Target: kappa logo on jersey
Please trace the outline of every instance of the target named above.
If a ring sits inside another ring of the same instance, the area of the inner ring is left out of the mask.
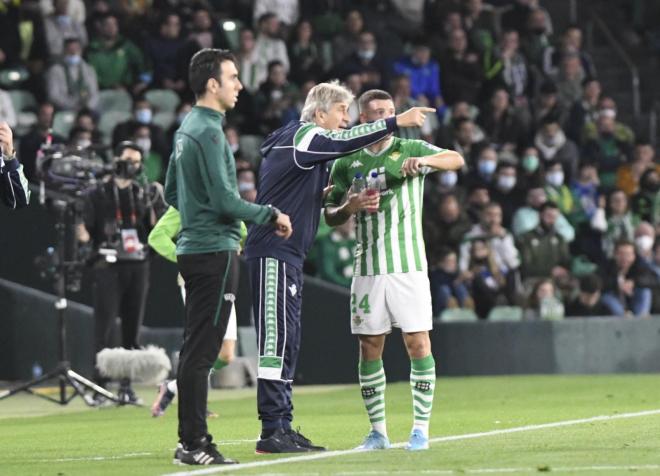
[[[180,139],[176,141],[175,150],[175,158],[178,159],[181,155],[183,151],[183,141],[184,140]]]
[[[350,168],[359,168],[359,167],[363,166],[363,163],[358,160],[353,161],[349,167]]]
[[[291,294],[292,297],[295,297],[297,293],[297,286],[294,284],[293,284],[289,286],[289,290]]]

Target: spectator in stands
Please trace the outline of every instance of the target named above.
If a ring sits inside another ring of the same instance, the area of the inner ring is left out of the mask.
[[[440,86],[441,82],[439,66],[437,62],[431,59],[431,52],[430,48],[427,44],[418,42],[414,45],[412,55],[397,61],[394,65],[394,71],[398,74],[404,75],[408,77],[410,81],[410,95],[421,105],[425,105],[439,109],[443,107],[444,103]]]
[[[115,127],[112,137],[112,143],[114,147],[121,142],[128,140],[134,134],[138,127],[143,125],[150,129],[149,135],[151,142],[151,146],[150,150],[152,150],[162,157],[169,157],[170,147],[165,137],[165,133],[161,127],[153,122],[153,108],[149,101],[144,97],[139,97],[133,104],[133,118],[119,124]],[[144,162],[148,158],[143,154]]]
[[[0,123],[5,122],[13,129],[17,123],[17,116],[10,95],[4,90],[0,89]]]
[[[474,300],[475,312],[480,319],[486,319],[492,308],[499,304],[505,304],[508,302],[506,296],[506,277],[497,263],[489,243],[485,237],[478,237],[471,240],[468,246],[470,247],[468,271],[464,274],[469,281],[472,296]]]
[[[134,94],[138,94],[146,88],[151,77],[147,72],[142,52],[134,43],[127,39],[123,38],[120,34],[117,18],[114,14],[108,13],[100,21],[100,29],[99,36],[92,40],[87,51],[87,61],[95,69],[100,89],[107,89],[122,88],[127,89]]]
[[[48,69],[46,80],[49,101],[59,110],[70,111],[76,111],[82,108],[97,109],[99,99],[97,75],[94,70],[82,57],[82,47],[79,38],[69,38],[65,40],[63,56]]]
[[[557,160],[552,160],[547,162],[545,177],[545,190],[548,200],[556,203],[561,213],[566,217],[570,217],[574,211],[574,203],[573,196],[570,189],[566,184],[565,175],[562,163]]]
[[[266,81],[261,85],[255,98],[255,104],[256,108],[259,113],[260,131],[264,136],[283,125],[283,112],[292,105],[295,99],[296,87],[288,81],[286,70],[284,66],[281,62],[276,60],[268,63],[268,76]]]
[[[238,169],[237,174],[238,191],[242,199],[254,203],[256,200],[256,176],[255,171],[251,168],[245,168],[241,169]]]
[[[514,212],[523,205],[525,196],[517,185],[517,169],[513,162],[504,160],[499,161],[495,173],[495,178],[490,188],[490,197],[492,201],[497,203],[501,207],[502,217],[502,222],[505,228],[510,228]]]
[[[321,51],[319,46],[315,41],[311,22],[308,20],[302,20],[298,25],[295,32],[295,37],[289,46],[289,55],[291,62],[291,69],[290,76],[291,80],[297,84],[301,84],[308,78],[316,78],[322,76],[323,70]]]
[[[471,227],[471,222],[461,209],[461,207],[455,195],[450,194],[443,197],[440,201],[434,213],[425,215],[424,238],[429,250],[429,255],[435,258],[435,252],[443,247],[448,247],[457,252],[464,235]]]
[[[441,55],[440,66],[442,73],[442,83],[444,102],[451,105],[460,100],[465,100],[472,104],[476,103],[483,79],[483,70],[477,53],[469,49],[467,35],[463,29],[455,29],[450,32],[448,47]]]
[[[615,128],[616,124],[614,115],[608,110],[600,110],[597,122],[597,136],[586,143],[584,150],[584,156],[591,161],[599,164],[599,169],[601,184],[606,188],[612,188],[616,181],[616,173],[620,166],[626,163],[631,153],[631,148],[632,144],[617,138],[615,134]]]
[[[564,110],[569,110],[576,101],[580,100],[583,94],[582,88],[582,84],[585,78],[585,74],[580,61],[580,57],[576,54],[569,54],[562,57],[559,71],[556,77],[556,83],[558,91],[558,99],[560,104]]]
[[[449,247],[442,247],[437,254],[437,265],[433,266],[429,273],[431,292],[433,315],[438,317],[446,308],[474,308],[474,303],[470,295],[463,276],[459,273],[456,252]]]
[[[529,63],[540,70],[543,66],[543,60],[547,50],[550,46],[550,31],[547,13],[538,7],[530,11],[526,20],[526,31],[522,40],[522,49]]]
[[[456,151],[464,157],[467,164],[471,167],[476,161],[478,153],[483,146],[482,142],[476,140],[479,136],[475,131],[476,125],[472,120],[465,118],[461,118],[454,121],[452,136],[448,144],[441,144],[446,147]]]
[[[289,58],[285,42],[280,38],[280,29],[281,25],[277,14],[270,12],[260,16],[258,20],[258,33],[255,45],[256,54],[261,63],[260,67],[267,71],[267,65],[276,60],[281,62],[286,72],[288,73],[290,66]]]
[[[650,223],[643,221],[636,226],[634,234],[634,241],[638,260],[650,268],[653,263],[654,258],[653,247],[656,240],[656,230]]]
[[[657,280],[653,272],[637,258],[634,243],[627,241],[618,241],[614,249],[614,258],[606,263],[600,273],[604,279],[603,294],[602,298],[604,303],[613,315],[622,317],[631,315],[638,316],[648,316],[651,310],[652,298],[651,288],[657,285]]]
[[[164,183],[165,175],[168,163],[167,158],[156,151],[153,147],[153,142],[151,136],[151,130],[148,124],[137,123],[130,140],[139,146],[142,151],[142,164],[144,173],[149,183],[156,182]]]
[[[158,35],[148,37],[145,44],[145,56],[151,63],[153,67],[153,87],[173,90],[178,93],[183,92],[186,87],[186,81],[179,74],[177,70],[177,61],[179,61],[179,56],[186,41],[181,36],[181,20],[178,14],[171,12],[162,16],[159,23]]]
[[[655,167],[646,170],[642,175],[640,179],[640,186],[639,190],[632,198],[631,203],[631,207],[634,219],[638,222],[641,221],[646,221],[657,227],[660,225],[660,174]]]
[[[484,183],[476,183],[468,186],[466,212],[471,224],[477,224],[480,222],[484,208],[491,202],[490,197],[489,189]]]
[[[520,191],[526,195],[529,189],[538,186],[544,182],[545,173],[545,169],[541,159],[540,159],[538,150],[534,147],[526,147],[523,151],[519,164],[518,175],[518,184]]]
[[[532,11],[539,10],[545,14],[546,20],[544,29],[548,34],[552,34],[552,26],[550,17],[546,10],[539,6],[539,0],[515,0],[512,2],[506,2],[507,4],[512,3],[511,7],[504,12],[502,16],[502,25],[504,29],[515,29],[522,35],[526,33],[528,29],[528,25],[527,23],[529,16]]]
[[[336,65],[342,63],[348,57],[356,52],[358,48],[360,35],[364,30],[364,24],[363,17],[360,10],[348,10],[345,21],[344,31],[334,37],[332,42],[333,62]]]
[[[515,212],[512,224],[512,231],[515,237],[519,237],[537,228],[540,223],[540,211],[548,201],[546,193],[543,186],[539,185],[530,188],[527,193],[526,202],[526,206],[520,208]],[[575,232],[573,228],[566,218],[559,212],[555,225],[558,234],[568,243],[572,242],[575,237]],[[551,204],[556,208],[558,209],[557,204]]]
[[[485,78],[494,85],[501,84],[505,86],[516,107],[520,109],[527,108],[528,96],[531,96],[532,78],[524,57],[519,50],[519,36],[516,30],[507,30],[502,35],[499,44],[493,50],[492,54],[483,56],[484,66]]]
[[[347,288],[350,288],[353,272],[354,249],[356,243],[354,219],[350,219],[342,225],[335,227],[315,244],[317,248],[316,253],[317,260],[316,267],[318,271],[318,276],[322,279]]]
[[[642,175],[647,169],[654,168],[660,171],[660,165],[654,164],[655,156],[655,151],[653,147],[650,143],[643,141],[639,141],[634,148],[631,163],[620,166],[617,171],[616,180],[616,188],[623,191],[630,198],[639,191],[639,182]]]
[[[54,11],[51,15],[44,19],[44,26],[47,45],[50,56],[54,60],[58,60],[60,56],[64,53],[65,39],[73,37],[78,38],[83,48],[87,45],[88,41],[87,37],[87,33],[83,24],[70,16],[68,12],[69,0],[53,0]]]
[[[615,244],[620,241],[628,241],[632,242],[634,238],[634,231],[633,216],[629,209],[628,199],[625,193],[620,190],[613,190],[609,197],[609,207],[607,221],[607,230],[603,239],[603,249],[605,254],[609,259],[613,256]]]
[[[310,79],[303,82],[300,89],[293,94],[292,101],[288,108],[283,112],[282,119],[282,123],[286,124],[291,121],[295,121],[299,120],[304,104],[306,98],[310,90],[317,84],[314,79]],[[352,117],[352,108],[353,102],[349,108],[349,116]],[[357,114],[354,118],[358,119]],[[356,115],[357,111],[355,111]]]
[[[425,203],[437,203],[441,197],[447,194],[455,194],[460,202],[464,198],[463,187],[458,186],[458,172],[451,170],[453,171],[441,171],[431,175],[427,178],[424,190],[425,198]]]
[[[564,307],[559,297],[552,279],[546,279],[540,280],[534,284],[523,316],[525,320],[557,320],[564,318]]]
[[[398,75],[392,81],[392,94],[396,113],[403,112],[411,107],[420,106],[424,104],[413,98],[411,91],[411,81],[409,77],[405,75]],[[433,114],[428,114],[422,127],[400,129],[396,134],[400,137],[410,139],[422,139],[433,144],[433,138],[439,126],[437,116]]]
[[[82,24],[85,22],[86,16],[86,10],[85,3],[81,0],[70,0],[68,3],[67,14],[75,21]],[[39,0],[39,11],[45,18],[54,12],[54,2],[51,0]]]
[[[345,58],[342,63],[336,65],[335,75],[340,78],[344,78],[349,75],[357,73],[362,76],[363,89],[383,88],[383,85],[388,84],[389,80],[389,70],[390,68],[383,57],[379,54],[377,41],[374,33],[367,31],[363,31],[359,36],[358,48],[355,52]]]
[[[523,122],[509,102],[509,95],[505,88],[497,88],[493,93],[489,103],[486,107],[480,114],[477,121],[488,137],[491,144],[499,151],[513,152],[521,145],[527,134],[525,130]]]
[[[278,20],[286,31],[298,22],[299,14],[299,0],[255,0],[253,8],[253,19],[256,23],[261,19],[263,15],[272,12],[276,14]]]
[[[498,164],[498,156],[496,150],[490,146],[486,146],[481,148],[478,155],[475,166],[469,173],[466,178],[466,184],[468,187],[478,183],[483,184],[490,189],[494,183],[495,174]]]
[[[579,278],[579,293],[577,297],[567,304],[566,309],[566,317],[588,317],[611,316],[610,309],[604,304],[601,293],[602,287],[602,279],[596,274],[587,274]]]
[[[566,111],[559,102],[558,97],[558,92],[556,84],[551,81],[545,81],[541,86],[538,94],[532,105],[532,130],[535,131],[540,127],[546,117],[554,117],[560,124],[564,122],[566,115]]]
[[[570,110],[566,125],[566,133],[569,138],[576,143],[582,144],[582,136],[585,125],[589,122],[595,122],[597,116],[598,102],[602,91],[600,82],[594,78],[587,77],[582,84],[582,98],[574,102]]]
[[[256,49],[256,44],[254,32],[247,28],[240,30],[239,39],[239,49],[236,55],[238,62],[240,79],[246,91],[254,95],[259,86],[266,78],[266,68],[263,68]]]
[[[80,127],[75,126],[70,130],[69,135],[68,145],[81,150],[89,148],[92,144],[92,133],[90,130]]]
[[[485,3],[481,0],[467,0],[463,6],[463,23],[470,42],[482,56],[490,53],[495,43],[495,22],[493,9],[491,5]]]
[[[599,134],[598,119],[603,116],[609,117],[614,121],[613,132],[614,137],[620,142],[629,144],[631,148],[635,141],[635,135],[631,128],[625,124],[617,120],[617,108],[616,103],[612,97],[601,95],[598,102],[598,111],[594,120],[586,123],[582,132],[582,144],[586,143],[589,139],[597,139]]]
[[[46,102],[39,105],[37,113],[37,122],[27,134],[20,139],[19,150],[19,156],[23,165],[26,178],[31,182],[37,182],[36,169],[36,157],[39,150],[46,141],[52,127],[55,109],[51,103]],[[65,143],[65,139],[54,132],[51,136],[53,144],[61,144]]]
[[[551,276],[555,279],[564,279],[569,275],[570,255],[567,242],[559,233],[557,229],[557,222],[561,215],[556,204],[548,201],[540,207],[539,216],[539,223],[533,230],[521,235],[517,246],[521,256],[521,272],[523,279],[527,281],[531,279]]]
[[[166,133],[166,140],[168,144],[172,144],[174,135],[177,129],[178,129],[188,113],[192,110],[192,103],[185,101],[181,101],[177,107],[175,113],[175,120]]]
[[[576,230],[576,240],[572,246],[575,254],[582,254],[595,263],[601,263],[605,258],[602,243],[602,236],[607,230],[607,223],[605,209],[605,197],[600,194],[597,166],[589,162],[581,162],[577,178],[571,183],[571,191],[573,198],[573,213],[569,216],[569,220]]]
[[[92,145],[98,145],[102,144],[102,136],[98,128],[96,116],[94,112],[89,109],[84,108],[79,110],[74,121],[74,127],[79,127],[89,131],[92,133]]]
[[[540,153],[541,157],[545,163],[545,168],[547,169],[550,161],[556,161],[560,163],[569,181],[576,176],[578,165],[580,158],[579,151],[575,143],[568,139],[565,134],[560,125],[558,116],[548,115],[542,121],[539,129],[534,138],[534,145]]]
[[[483,209],[480,223],[473,226],[469,232],[465,235],[465,241],[461,244],[460,253],[459,269],[461,272],[468,271],[469,267],[471,247],[471,240],[478,238],[487,240],[497,267],[506,278],[513,278],[520,265],[520,261],[519,254],[512,235],[503,225],[502,209],[498,203],[491,202]]]
[[[452,144],[453,130],[456,122],[462,119],[466,119],[472,121],[472,143],[478,143],[485,140],[485,134],[478,125],[473,122],[478,117],[479,109],[475,106],[469,104],[465,101],[458,101],[452,106],[446,108],[445,113],[442,119],[442,124],[437,135],[437,141],[439,145],[446,145],[450,148]]]
[[[234,125],[229,125],[224,128],[226,140],[237,162],[243,160],[243,159],[240,147],[240,138],[238,129]]]
[[[547,76],[554,76],[558,74],[561,62],[563,58],[569,55],[575,55],[579,58],[580,64],[586,78],[596,78],[596,70],[593,60],[589,54],[582,49],[583,39],[582,31],[578,26],[573,25],[568,27],[562,36],[559,46],[546,49],[543,68],[544,72]]]

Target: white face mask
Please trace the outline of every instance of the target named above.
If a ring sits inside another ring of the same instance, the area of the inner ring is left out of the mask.
[[[87,139],[81,139],[77,141],[77,146],[82,149],[84,149],[92,145],[91,140]]]
[[[497,184],[500,189],[504,191],[509,191],[513,189],[515,187],[516,183],[516,177],[514,176],[500,176],[497,181]]]
[[[236,153],[239,149],[239,147],[240,147],[238,143],[233,143],[235,144],[230,144],[230,148],[232,152],[232,153]]]
[[[452,171],[444,171],[440,176],[440,184],[445,187],[450,188],[454,187],[456,185],[458,177],[457,176],[456,172]]]
[[[255,189],[255,184],[252,182],[244,182],[244,181],[238,183],[238,191],[241,192],[246,192],[251,191]]]
[[[140,138],[136,139],[136,143],[143,151],[145,155],[150,151],[151,147],[151,139],[147,137],[145,138]]]
[[[648,253],[652,248],[654,243],[654,239],[650,236],[646,235],[643,235],[636,238],[635,241],[636,246],[639,252]]]
[[[554,187],[559,187],[563,185],[564,181],[564,175],[563,171],[554,171],[546,174],[546,181],[550,185]]]

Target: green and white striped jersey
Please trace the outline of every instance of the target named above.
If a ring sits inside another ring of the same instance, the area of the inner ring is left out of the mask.
[[[367,276],[428,270],[422,230],[424,176],[435,169],[424,167],[418,177],[402,177],[400,170],[403,163],[408,157],[419,157],[436,154],[445,150],[421,140],[412,140],[393,137],[389,146],[377,155],[365,149],[334,161],[331,173],[331,182],[335,187],[326,199],[326,204],[337,206],[341,205],[356,173],[360,172],[365,177],[370,177],[372,172],[377,172],[381,195],[378,213],[360,212],[356,217],[356,232],[357,242],[355,254],[354,276]]]

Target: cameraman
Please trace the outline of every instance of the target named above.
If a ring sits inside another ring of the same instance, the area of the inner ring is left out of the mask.
[[[6,122],[0,122],[0,198],[5,205],[14,209],[24,207],[28,205],[30,193],[28,189],[28,184],[23,172],[23,167],[16,158],[16,154],[13,145],[13,136],[12,131]]]
[[[121,142],[115,152],[115,169],[113,177],[91,190],[86,198],[84,214],[84,223],[77,226],[77,238],[82,242],[91,242],[98,258],[93,264],[93,300],[96,329],[95,334],[95,353],[110,346],[113,323],[118,315],[121,319],[121,345],[127,349],[138,349],[138,333],[143,319],[149,280],[149,265],[147,240],[149,232],[156,222],[159,214],[165,207],[160,184],[141,186],[143,153],[140,147],[132,142]],[[118,395],[122,403],[141,403],[132,389],[130,379],[121,379]],[[109,382],[99,374],[97,368],[94,380],[104,387]]]

